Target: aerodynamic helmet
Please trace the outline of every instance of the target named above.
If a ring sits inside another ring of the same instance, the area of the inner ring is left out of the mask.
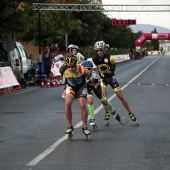
[[[84,61],[83,61],[81,65],[85,67],[92,68],[93,67],[93,63],[91,61],[87,60],[86,60]]]
[[[75,65],[77,63],[77,59],[75,55],[70,54],[66,56],[64,60],[65,64]]]
[[[94,46],[94,50],[100,50],[100,49],[104,50],[105,46],[105,42],[103,41],[97,41]]]

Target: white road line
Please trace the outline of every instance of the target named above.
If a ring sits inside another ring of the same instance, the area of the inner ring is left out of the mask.
[[[66,135],[65,135],[59,139],[53,144],[43,152],[36,157],[25,166],[34,166],[36,165],[43,159],[55,150],[58,145],[59,145],[67,139]],[[122,90],[126,88],[129,84],[137,78],[144,72],[153,64],[157,61],[160,57],[155,60],[142,71],[136,76],[132,79],[125,85],[122,87],[121,88]],[[103,107],[103,105],[101,105],[95,110],[95,114],[97,114]],[[74,126],[74,128],[78,128],[82,126],[82,121],[80,122]],[[110,101],[117,95],[115,94],[111,96],[108,100]]]

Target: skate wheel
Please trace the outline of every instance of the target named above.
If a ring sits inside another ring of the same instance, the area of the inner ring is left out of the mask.
[[[91,141],[91,136],[90,135],[86,135],[88,141]]]
[[[120,123],[123,127],[125,124],[126,123],[120,122]]]
[[[139,125],[139,124],[136,120],[135,122],[138,127]]]
[[[107,128],[108,125],[109,127],[109,123],[108,119],[105,123]]]
[[[97,130],[97,125],[93,125],[92,132],[93,130],[93,132]]]
[[[71,133],[67,135],[68,142],[69,141],[71,141],[73,136],[73,134]]]

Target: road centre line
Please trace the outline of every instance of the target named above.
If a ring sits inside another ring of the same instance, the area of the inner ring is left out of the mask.
[[[65,135],[59,139],[53,144],[50,146],[44,151],[28,163],[27,164],[26,166],[35,166],[42,160],[56,149],[57,147],[58,146],[67,139],[67,135]],[[142,71],[128,82],[127,84],[120,88],[122,89],[122,90],[126,88],[130,83],[136,79],[144,72],[153,64],[157,61],[160,57],[156,59],[150,64]],[[103,107],[103,105],[101,105],[96,109],[95,110],[95,116]],[[82,125],[82,121],[78,123],[73,127],[76,128],[80,128]],[[111,96],[108,100],[110,101],[117,95],[115,94]]]

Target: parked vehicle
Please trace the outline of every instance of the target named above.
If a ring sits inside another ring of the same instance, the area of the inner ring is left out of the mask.
[[[4,57],[7,63],[7,66],[11,66],[11,67],[14,72],[14,73],[18,79],[19,79],[26,76],[31,67],[31,59],[28,55],[28,54],[21,43],[20,42],[10,41],[4,41],[3,44],[3,50],[7,51],[6,52],[6,56]]]
[[[22,45],[21,43],[17,42],[16,43],[16,48],[15,46],[14,50],[10,51],[11,65],[12,69],[14,70],[18,70],[20,72],[24,74],[28,72],[30,68],[31,60],[30,58],[29,60],[29,57],[26,51]]]

